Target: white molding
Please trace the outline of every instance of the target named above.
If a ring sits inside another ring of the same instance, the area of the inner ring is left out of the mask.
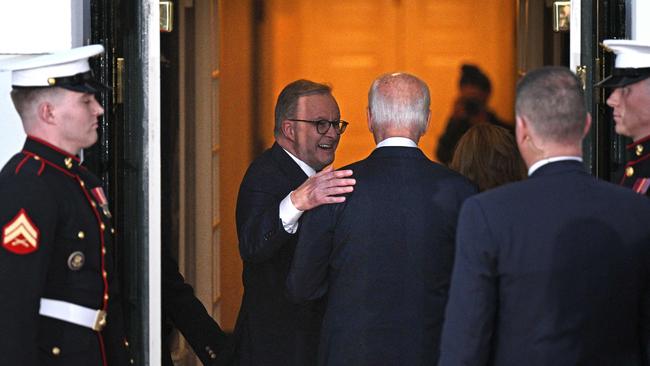
[[[161,208],[161,184],[160,129],[160,50],[159,15],[159,0],[143,0],[143,32],[144,72],[143,78],[146,92],[143,96],[145,119],[145,129],[147,138],[145,152],[146,222],[148,226],[147,234],[148,262],[148,356],[147,365],[161,365],[161,220],[160,216]]]
[[[581,63],[581,0],[571,0],[570,29],[570,69],[575,73],[578,67]]]
[[[629,15],[631,19],[626,20],[631,23],[630,32],[630,39],[647,41],[646,42],[650,44],[650,22],[647,21],[647,18],[650,13],[650,1],[646,0],[631,0],[628,5],[630,8]]]

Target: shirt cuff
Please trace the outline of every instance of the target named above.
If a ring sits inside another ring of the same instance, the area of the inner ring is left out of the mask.
[[[297,231],[299,223],[298,222],[304,211],[297,209],[291,201],[290,197],[291,193],[288,194],[281,202],[279,208],[279,215],[282,222],[284,228],[287,233],[293,234]]]

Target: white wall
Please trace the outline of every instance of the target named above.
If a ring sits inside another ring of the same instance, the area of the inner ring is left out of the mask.
[[[89,0],[1,0],[0,5],[0,70],[3,59],[22,54],[38,54],[80,46],[87,43],[89,31]],[[9,93],[11,89],[11,73],[0,71],[0,167],[2,167],[10,157],[21,149],[25,136],[20,120],[12,104]]]
[[[10,72],[0,72],[0,167],[2,167],[11,156],[20,150],[23,144],[25,136],[20,119],[10,99],[9,95],[11,88],[10,84],[11,76]]]
[[[648,22],[648,17],[650,14],[650,1],[646,0],[631,0],[627,5],[626,3],[630,24],[629,26],[630,30],[630,38],[636,40],[642,40],[650,44],[650,22]]]

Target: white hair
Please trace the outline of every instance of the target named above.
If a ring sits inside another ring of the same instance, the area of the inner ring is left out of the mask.
[[[373,127],[390,126],[400,128],[415,128],[420,135],[426,131],[429,115],[430,95],[428,86],[421,79],[406,73],[393,73],[381,76],[372,83],[368,97],[368,103]]]

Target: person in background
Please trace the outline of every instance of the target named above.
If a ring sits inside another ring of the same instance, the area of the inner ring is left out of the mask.
[[[438,161],[446,165],[451,161],[456,144],[465,132],[472,126],[483,123],[488,123],[496,125],[512,130],[512,127],[500,120],[495,113],[491,111],[487,105],[492,91],[492,86],[489,79],[477,66],[469,64],[465,64],[461,66],[461,74],[459,82],[459,95],[454,103],[453,112],[449,118],[444,132],[439,139],[437,147],[436,154]]]
[[[650,193],[650,42],[627,40],[605,40],[604,44],[616,54],[615,67],[611,75],[598,84],[600,87],[613,89],[606,103],[612,108],[616,133],[630,138],[632,142],[626,146],[627,162],[615,175],[615,182],[632,189],[636,192],[647,197]]]
[[[329,165],[333,162],[336,149],[348,123],[340,119],[340,111],[329,86],[306,80],[297,80],[287,85],[278,96],[275,111],[275,144],[250,164],[241,184],[237,201],[236,216],[240,255],[243,261],[243,275],[244,293],[235,331],[238,344],[237,361],[239,365],[252,366],[306,366],[315,364],[324,303],[319,301],[298,305],[291,303],[286,295],[285,284],[299,232],[303,232],[301,218],[304,212],[324,204],[339,203],[345,200],[341,195],[352,191],[355,180],[351,178],[352,170],[334,171]]]
[[[98,139],[98,118],[105,112],[94,96],[108,89],[93,77],[87,58],[104,52],[102,45],[92,45],[54,53],[29,57],[12,65],[12,100],[21,120],[27,136],[23,149],[6,164],[0,173],[0,323],[3,335],[0,339],[1,364],[35,366],[60,365],[98,366],[131,365],[124,329],[118,276],[114,260],[115,247],[108,201],[100,180],[83,166],[78,156],[81,150],[92,146]]]
[[[470,128],[459,140],[449,167],[463,175],[477,185],[479,192],[500,186],[504,184],[521,180],[526,177],[526,167],[519,153],[514,135],[508,130],[502,127],[490,124],[480,124]]]
[[[287,283],[288,294],[297,302],[326,299],[327,306],[318,351],[318,365],[432,365],[438,360],[439,342],[453,259],[457,216],[463,200],[476,192],[471,183],[459,174],[429,160],[416,145],[429,124],[430,95],[427,85],[416,76],[404,73],[380,75],[372,84],[368,98],[368,125],[377,145],[369,157],[345,168],[354,170],[357,183],[353,192],[346,195],[345,202],[315,208],[305,215]]]
[[[476,365],[510,366],[537,365],[648,365],[650,351],[650,271],[650,226],[646,224],[650,213],[650,200],[641,200],[630,190],[596,179],[587,172],[582,161],[582,141],[592,123],[586,109],[582,84],[567,67],[545,67],[529,72],[518,82],[516,94],[516,140],[523,159],[528,167],[529,178],[484,192],[466,200],[461,210],[458,225],[455,260],[443,331],[439,366]]]

